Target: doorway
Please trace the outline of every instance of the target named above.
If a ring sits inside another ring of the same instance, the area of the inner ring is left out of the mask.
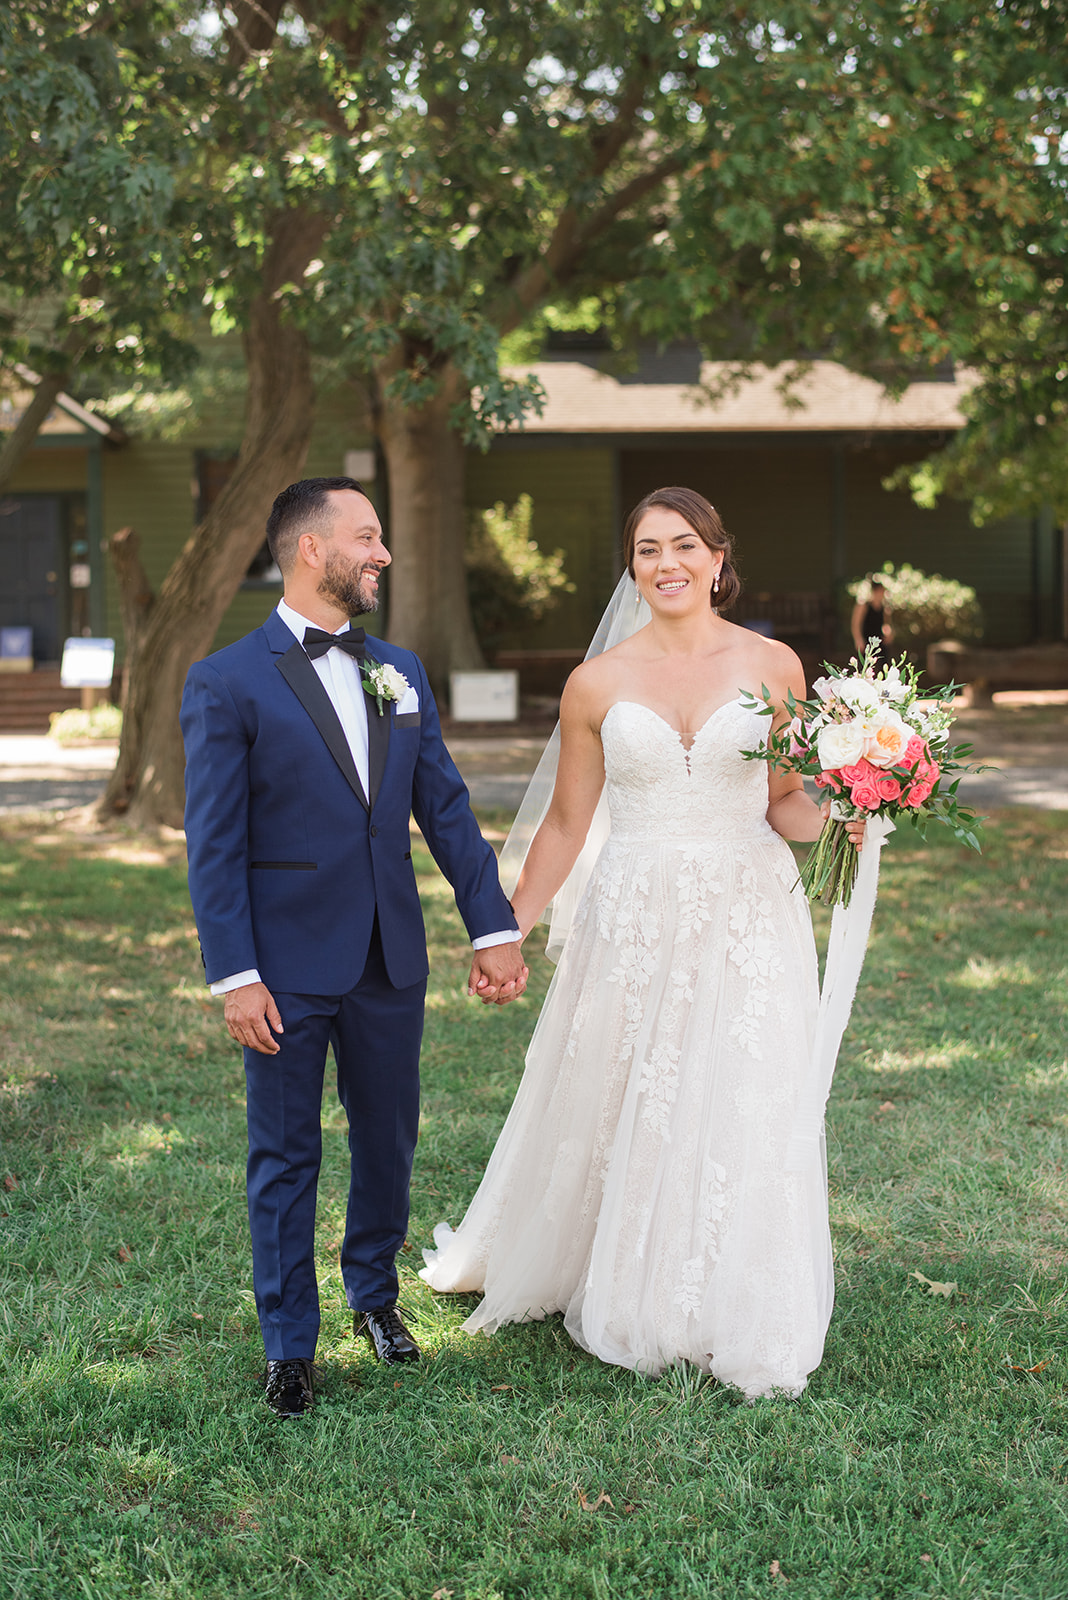
[[[0,499],[0,626],[29,626],[31,630],[34,663],[58,663],[71,620],[69,572],[72,536],[84,522],[84,496],[78,495],[9,494]]]

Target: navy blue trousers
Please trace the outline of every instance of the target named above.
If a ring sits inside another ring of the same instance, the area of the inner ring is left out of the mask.
[[[327,1049],[332,1045],[337,1065],[337,1089],[349,1122],[350,1184],[341,1266],[348,1304],[356,1312],[370,1311],[396,1301],[398,1288],[395,1259],[408,1230],[410,1173],[418,1134],[419,1062],[426,983],[395,989],[386,975],[376,923],[364,972],[355,987],[342,997],[273,992],[284,1027],[277,1056],[245,1049],[249,1146],[247,1180],[256,1303],[267,1359],[314,1357],[320,1317],[314,1258],[316,1192],[321,1159],[321,1104]]]

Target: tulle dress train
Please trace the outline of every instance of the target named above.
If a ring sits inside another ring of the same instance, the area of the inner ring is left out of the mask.
[[[807,1083],[818,1001],[817,965],[809,915],[790,849],[767,823],[767,768],[738,753],[759,740],[765,724],[739,700],[714,711],[687,752],[675,730],[647,706],[621,700],[610,708],[602,727],[611,832],[593,870],[530,1045],[523,1079],[478,1191],[456,1233],[441,1223],[422,1275],[436,1290],[484,1293],[464,1327],[473,1332],[562,1311],[570,1337],[603,1360],[651,1375],[686,1360],[752,1397],[801,1391],[820,1360],[834,1295],[823,1145],[806,1172],[785,1171],[784,1158],[799,1097]]]

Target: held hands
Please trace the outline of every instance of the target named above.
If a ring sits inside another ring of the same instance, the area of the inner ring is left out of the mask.
[[[485,1004],[504,1005],[522,995],[525,989],[529,971],[523,961],[520,944],[515,941],[475,951],[467,984],[467,996],[476,996]]]
[[[230,990],[225,996],[224,1019],[231,1037],[243,1046],[271,1056],[279,1052],[280,1047],[273,1035],[284,1033],[281,1018],[271,993],[261,981]]]
[[[845,822],[846,833],[856,848],[858,852],[862,849],[866,822],[864,818],[856,818]],[[826,796],[820,806],[820,815],[825,822],[829,816],[831,808],[831,798]]]

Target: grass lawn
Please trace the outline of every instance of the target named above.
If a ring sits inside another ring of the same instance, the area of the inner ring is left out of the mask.
[[[537,960],[529,1000],[499,1012],[464,1000],[465,940],[445,886],[419,851],[434,963],[424,1058],[424,1120],[402,1294],[430,1360],[398,1376],[352,1339],[336,1262],[345,1195],[344,1116],[328,1094],[318,1267],[324,1307],[318,1411],[285,1426],[268,1415],[257,1384],[261,1353],[251,1292],[243,1186],[244,1130],[242,1065],[204,991],[178,847],[81,836],[42,820],[13,823],[0,845],[0,1482],[0,1592],[11,1600],[329,1596],[337,1600],[511,1600],[517,1597],[961,1597],[1068,1597],[1068,1063],[1066,1059],[1068,815],[1012,812],[991,821],[984,857],[899,834],[888,848],[872,947],[831,1103],[829,1153],[839,1296],[823,1364],[802,1400],[740,1405],[735,1395],[682,1370],[654,1382],[605,1367],[570,1345],[557,1319],[469,1339],[458,1328],[472,1301],[434,1298],[414,1274],[434,1221],[461,1216],[511,1099],[548,970]],[[947,1297],[929,1292],[915,1274],[955,1287]]]

